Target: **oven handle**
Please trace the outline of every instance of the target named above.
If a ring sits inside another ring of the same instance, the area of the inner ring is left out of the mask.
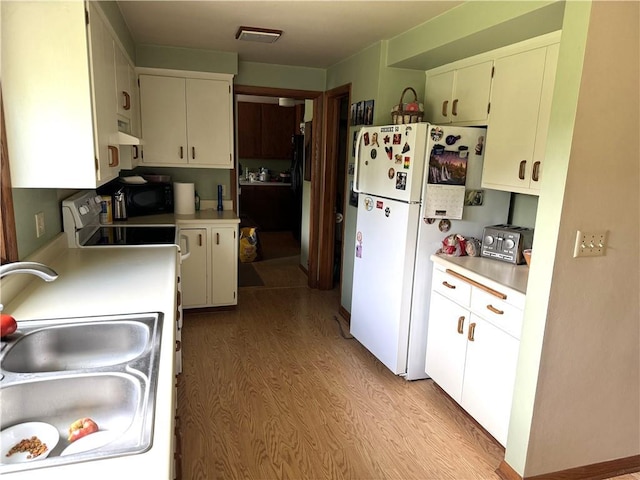
[[[180,239],[185,241],[185,247],[186,251],[183,255],[181,252],[181,262],[182,262],[187,259],[190,255],[191,254],[190,249],[189,240],[188,236],[184,235],[185,234],[180,234]],[[182,240],[180,243],[180,248],[182,245]]]

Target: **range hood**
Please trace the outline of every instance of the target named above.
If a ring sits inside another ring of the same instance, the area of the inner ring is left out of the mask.
[[[118,134],[118,141],[119,145],[141,145],[144,143],[142,139],[121,131],[119,131]]]

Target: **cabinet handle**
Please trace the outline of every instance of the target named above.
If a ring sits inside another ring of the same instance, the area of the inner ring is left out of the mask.
[[[451,289],[455,289],[457,287],[454,285],[452,285],[447,282],[448,281],[443,281],[442,284],[444,286],[447,288]]]
[[[195,151],[195,147],[192,146],[192,159],[195,159],[196,158]]]
[[[139,147],[136,145],[134,145],[133,148],[134,153],[133,158],[134,159],[138,159],[139,157]]]
[[[457,111],[458,99],[456,99],[453,101],[452,110],[452,115],[457,116]]]
[[[445,100],[442,105],[442,116],[447,117],[448,101],[449,100]]]
[[[131,106],[130,97],[130,96],[126,91],[122,91],[124,101],[123,104],[123,109],[125,110],[129,110]]]
[[[472,285],[479,288],[484,291],[503,300],[507,300],[507,295],[498,291],[492,289],[486,286],[464,276],[450,269],[446,269],[446,273],[456,277],[463,281]]]
[[[472,323],[469,325],[468,336],[468,340],[470,341],[474,341],[474,335],[475,331],[476,323]]]
[[[174,351],[179,352],[181,349],[181,342],[180,340],[176,340],[176,350]]]
[[[519,179],[524,180],[525,178],[525,174],[526,160],[522,160],[519,165]]]
[[[183,146],[180,146],[180,159],[183,159]]]
[[[458,320],[457,331],[459,334],[463,334],[463,330],[465,317],[464,316],[460,316]]]
[[[216,244],[219,245],[220,241],[220,236],[218,232],[216,234]]]
[[[539,177],[540,161],[536,161],[533,165],[532,178],[533,181],[539,181]]]
[[[181,298],[181,293],[179,290],[177,293],[177,304],[178,306],[182,305]]]
[[[487,309],[494,313],[498,315],[503,315],[505,311],[501,310],[500,310],[494,307],[490,304],[486,306]]]
[[[119,165],[119,151],[117,147],[116,146],[108,145],[108,149],[110,153],[109,161],[108,166],[111,167],[115,167]]]
[[[199,246],[202,246],[202,234],[199,234],[198,237],[198,242]]]

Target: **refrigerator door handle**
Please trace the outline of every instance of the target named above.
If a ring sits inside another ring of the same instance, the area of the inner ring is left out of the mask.
[[[358,135],[356,142],[355,153],[354,176],[354,183],[353,190],[357,193],[361,193],[359,186],[359,167],[358,169],[359,161],[360,145],[361,141],[365,128],[361,128]]]

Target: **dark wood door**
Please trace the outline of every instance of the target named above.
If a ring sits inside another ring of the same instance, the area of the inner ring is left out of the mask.
[[[237,113],[238,123],[238,152],[239,158],[261,158],[261,104],[246,102],[238,102],[238,109]]]
[[[261,141],[262,153],[261,158],[280,159],[291,159],[292,147],[291,138],[295,131],[295,109],[290,107],[281,107],[275,104],[262,104],[262,137]]]

